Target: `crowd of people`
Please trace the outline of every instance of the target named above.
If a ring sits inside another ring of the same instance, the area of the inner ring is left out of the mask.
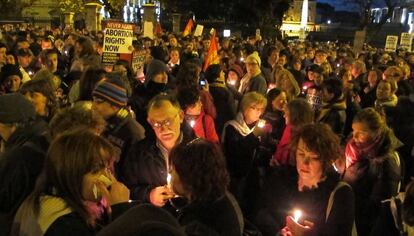
[[[324,235],[414,235],[414,121],[414,53],[399,49],[393,53],[365,45],[362,51],[356,53],[349,43],[272,40],[254,36],[246,38],[217,38],[219,63],[207,64],[212,35],[196,37],[163,32],[152,39],[136,35],[132,61],[120,59],[113,64],[102,63],[104,32],[26,26],[4,27],[0,32],[0,235],[281,235],[285,236]]]

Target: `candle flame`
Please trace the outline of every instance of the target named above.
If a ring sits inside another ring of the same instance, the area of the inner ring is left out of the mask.
[[[168,174],[167,177],[167,185],[170,186],[171,180],[171,174]]]
[[[259,128],[263,128],[265,126],[266,122],[265,120],[259,120],[258,125]]]
[[[299,222],[298,221],[302,215],[302,214],[301,210],[295,210],[293,216],[294,214],[294,218],[295,222]]]
[[[193,120],[190,121],[190,126],[193,128],[195,124],[195,121]]]

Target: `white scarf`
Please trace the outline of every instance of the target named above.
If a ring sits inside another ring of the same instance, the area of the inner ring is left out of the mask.
[[[65,201],[61,198],[56,197],[48,195],[40,197],[40,210],[38,215],[34,214],[33,207],[26,201],[22,204],[17,212],[13,223],[11,235],[16,235],[33,236],[44,235],[55,220],[64,215],[71,213],[72,211],[67,205]]]
[[[241,135],[245,137],[246,136],[253,132],[255,128],[255,125],[253,128],[249,128],[245,121],[242,113],[240,111],[236,116],[234,120],[231,120],[225,123],[223,130],[222,138],[222,142],[224,142],[225,136],[225,131],[227,126],[230,125],[234,127]]]

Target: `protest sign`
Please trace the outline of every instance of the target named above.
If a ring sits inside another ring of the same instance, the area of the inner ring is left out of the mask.
[[[103,48],[102,63],[105,65],[113,65],[117,60],[121,59],[127,59],[130,63],[131,59],[131,55],[133,47],[132,48],[132,43],[134,36],[133,29],[133,25],[119,22],[106,22],[106,26],[104,32],[104,41]]]
[[[385,50],[385,51],[390,52],[395,52],[397,47],[398,40],[398,36],[392,35],[388,35],[386,39]]]
[[[201,36],[203,32],[204,26],[199,24],[197,24],[194,34],[195,37]]]
[[[149,39],[154,39],[154,29],[153,22],[149,21],[145,21],[144,24],[144,31],[143,36],[146,37],[151,38]]]
[[[362,31],[357,31],[355,32],[353,48],[355,53],[359,54],[363,49],[364,44],[366,36],[366,30],[360,30]]]
[[[409,52],[411,52],[412,46],[413,37],[412,34],[404,32],[401,34],[400,43],[400,47],[408,51]]]

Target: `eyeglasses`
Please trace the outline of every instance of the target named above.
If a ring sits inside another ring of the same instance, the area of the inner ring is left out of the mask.
[[[151,126],[155,129],[161,129],[162,126],[163,128],[163,126],[168,128],[169,127],[173,124],[174,120],[177,118],[178,114],[178,112],[173,118],[169,118],[165,120],[160,122],[154,121],[150,121]]]
[[[246,64],[245,62],[246,66],[254,66],[258,65],[258,63],[250,62],[246,62]]]

